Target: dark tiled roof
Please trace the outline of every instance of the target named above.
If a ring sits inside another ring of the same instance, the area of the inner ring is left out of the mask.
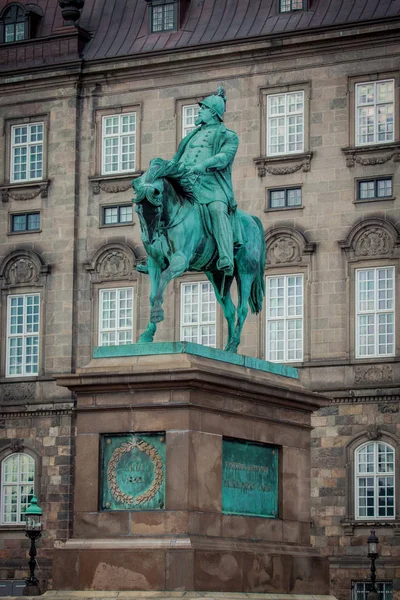
[[[251,37],[281,34],[332,26],[343,26],[353,23],[400,16],[400,0],[309,0],[310,10],[283,14],[277,13],[277,0],[191,0],[187,6],[179,31],[148,34],[147,2],[143,0],[86,0],[79,24],[83,28],[92,33],[92,39],[85,49],[85,60],[109,58],[156,51],[177,49],[221,42],[229,42]],[[45,13],[37,32],[37,38],[56,34],[63,22],[57,0],[18,0],[24,4],[38,4]],[[1,9],[14,0],[0,0]]]

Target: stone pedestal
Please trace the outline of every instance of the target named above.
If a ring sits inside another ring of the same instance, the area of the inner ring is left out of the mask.
[[[53,587],[57,589],[86,590],[191,590],[230,592],[246,591],[309,594],[328,594],[328,564],[310,545],[310,413],[328,401],[303,389],[296,377],[296,370],[238,356],[226,363],[228,353],[206,350],[193,344],[153,344],[150,351],[162,354],[119,356],[145,352],[146,348],[137,346],[100,349],[100,353],[111,355],[95,359],[75,375],[61,376],[57,382],[77,393],[77,431],[73,536],[64,544],[59,543],[54,555]],[[153,431],[165,436],[165,504],[158,510],[100,510],[100,449],[102,434],[148,434]],[[279,460],[278,514],[273,518],[224,514],[222,502],[222,441],[227,438],[278,446]]]

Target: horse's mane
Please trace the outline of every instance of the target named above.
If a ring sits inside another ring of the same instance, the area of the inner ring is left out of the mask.
[[[151,165],[148,172],[150,178],[153,182],[157,179],[162,178],[172,187],[181,204],[182,204],[188,201],[192,203],[196,202],[192,191],[193,181],[185,166],[176,162],[169,161],[158,158],[151,160]]]

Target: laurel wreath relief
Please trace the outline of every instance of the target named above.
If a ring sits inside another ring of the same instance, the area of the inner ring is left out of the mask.
[[[107,476],[111,492],[114,497],[118,502],[130,504],[139,505],[153,498],[161,486],[163,479],[163,467],[161,458],[155,448],[151,445],[143,440],[126,442],[114,450],[108,466]],[[119,461],[124,454],[131,452],[135,448],[148,455],[154,465],[155,473],[153,481],[150,487],[143,493],[135,497],[125,493],[120,489],[116,480],[116,469]]]

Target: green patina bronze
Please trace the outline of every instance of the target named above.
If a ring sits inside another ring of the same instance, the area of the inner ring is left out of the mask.
[[[278,448],[255,443],[236,440],[229,440],[223,439],[222,496],[222,513],[229,514],[259,516],[269,518],[278,518]]]
[[[165,505],[165,432],[156,434],[136,435],[103,435],[101,450],[101,491],[100,506],[101,510],[162,510]]]
[[[199,116],[196,121],[197,127],[183,139],[174,157],[169,161],[158,158],[152,160],[146,173],[132,182],[136,196],[133,200],[139,217],[143,244],[148,255],[147,266],[139,265],[138,270],[148,273],[150,278],[150,320],[138,343],[153,341],[157,323],[164,319],[163,304],[165,290],[168,283],[186,271],[204,272],[212,284],[218,301],[222,306],[228,325],[228,339],[225,350],[236,352],[240,341],[242,328],[250,306],[251,311],[257,313],[261,311],[264,294],[265,241],[263,228],[259,219],[238,209],[235,202],[231,177],[231,169],[238,145],[238,135],[224,126],[225,99],[224,92],[220,87],[217,94],[209,96],[200,102]],[[230,289],[234,278],[237,282],[239,299],[237,310],[231,298]]]

